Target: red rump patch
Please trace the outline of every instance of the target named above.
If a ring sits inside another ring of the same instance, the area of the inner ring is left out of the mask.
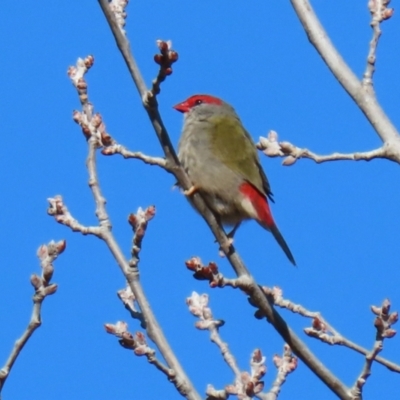
[[[250,201],[254,207],[257,213],[259,220],[259,222],[267,228],[270,229],[275,226],[275,222],[274,222],[270,208],[266,197],[255,188],[252,184],[246,182],[241,185],[239,189],[241,193],[245,195]]]

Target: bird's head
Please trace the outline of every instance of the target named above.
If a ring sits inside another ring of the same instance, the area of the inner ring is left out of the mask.
[[[227,103],[220,99],[214,96],[202,94],[198,94],[190,97],[186,100],[174,106],[173,108],[180,112],[184,114],[185,121],[208,120],[211,118],[221,116],[236,116],[234,109]]]
[[[190,97],[184,101],[172,107],[176,110],[185,114],[193,110],[198,110],[210,108],[218,108],[224,104],[222,100],[216,97],[209,95],[202,94],[198,94]]]

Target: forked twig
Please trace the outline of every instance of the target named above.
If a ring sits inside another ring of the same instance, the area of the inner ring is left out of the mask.
[[[15,362],[26,344],[37,328],[41,327],[41,307],[43,302],[46,297],[55,293],[58,287],[56,284],[50,282],[52,278],[54,271],[53,261],[66,249],[66,241],[62,240],[57,243],[52,241],[46,245],[40,246],[37,252],[37,255],[40,261],[42,271],[41,276],[34,274],[33,273],[30,279],[31,283],[35,290],[33,298],[33,309],[29,323],[20,338],[16,341],[10,354],[4,365],[0,371],[0,399],[1,397],[1,392]]]
[[[377,100],[372,87],[372,77],[374,69],[376,44],[379,36],[375,30],[374,35],[370,50],[367,68],[364,77],[364,81],[360,81],[341,56],[333,44],[320,22],[311,5],[309,0],[290,0],[295,11],[306,33],[308,38],[330,70],[335,77],[361,110],[381,139],[383,143],[382,150],[386,159],[400,163],[400,137],[399,133],[382,108]],[[370,10],[374,19],[374,12],[381,13],[381,5],[385,10],[388,3],[388,0],[370,0]],[[376,17],[381,20],[389,18],[392,14],[392,11],[382,11],[383,14]],[[377,27],[374,21],[370,24],[376,29]],[[382,15],[386,17],[382,19]]]
[[[271,288],[264,286],[262,288],[264,292],[271,300],[275,305],[305,317],[312,319],[312,326],[304,329],[305,333],[309,336],[321,340],[321,341],[330,345],[340,345],[346,347],[366,356],[370,353],[370,351],[355,343],[345,337],[340,333],[324,318],[320,312],[311,311],[302,306],[291,301],[283,297],[283,293],[282,289],[276,286]],[[390,370],[394,372],[400,373],[400,365],[379,356],[375,356],[375,361],[385,366]]]

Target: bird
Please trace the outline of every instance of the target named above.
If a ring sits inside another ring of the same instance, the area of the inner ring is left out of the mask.
[[[285,240],[279,230],[273,218],[268,200],[274,202],[269,182],[260,162],[255,144],[232,106],[218,97],[205,94],[196,94],[174,106],[174,109],[184,114],[184,120],[182,132],[178,146],[178,158],[182,166],[188,175],[193,185],[185,194],[190,198],[196,192],[200,193],[205,202],[222,224],[235,227],[228,236],[232,238],[237,229],[243,221],[253,219],[266,230],[270,231],[292,264],[296,265],[295,260]]]

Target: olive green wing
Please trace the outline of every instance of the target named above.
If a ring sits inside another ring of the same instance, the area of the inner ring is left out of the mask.
[[[262,179],[263,185],[264,190],[267,195],[268,198],[274,203],[275,201],[273,197],[273,193],[270,187],[270,185],[267,177],[263,169],[259,160],[258,153],[257,155],[257,162],[260,173]]]
[[[273,201],[272,194],[268,180],[261,166],[255,145],[250,135],[244,128],[238,117],[216,116],[211,118],[211,150],[217,158],[232,170],[237,173],[254,186],[262,193],[266,195]]]

